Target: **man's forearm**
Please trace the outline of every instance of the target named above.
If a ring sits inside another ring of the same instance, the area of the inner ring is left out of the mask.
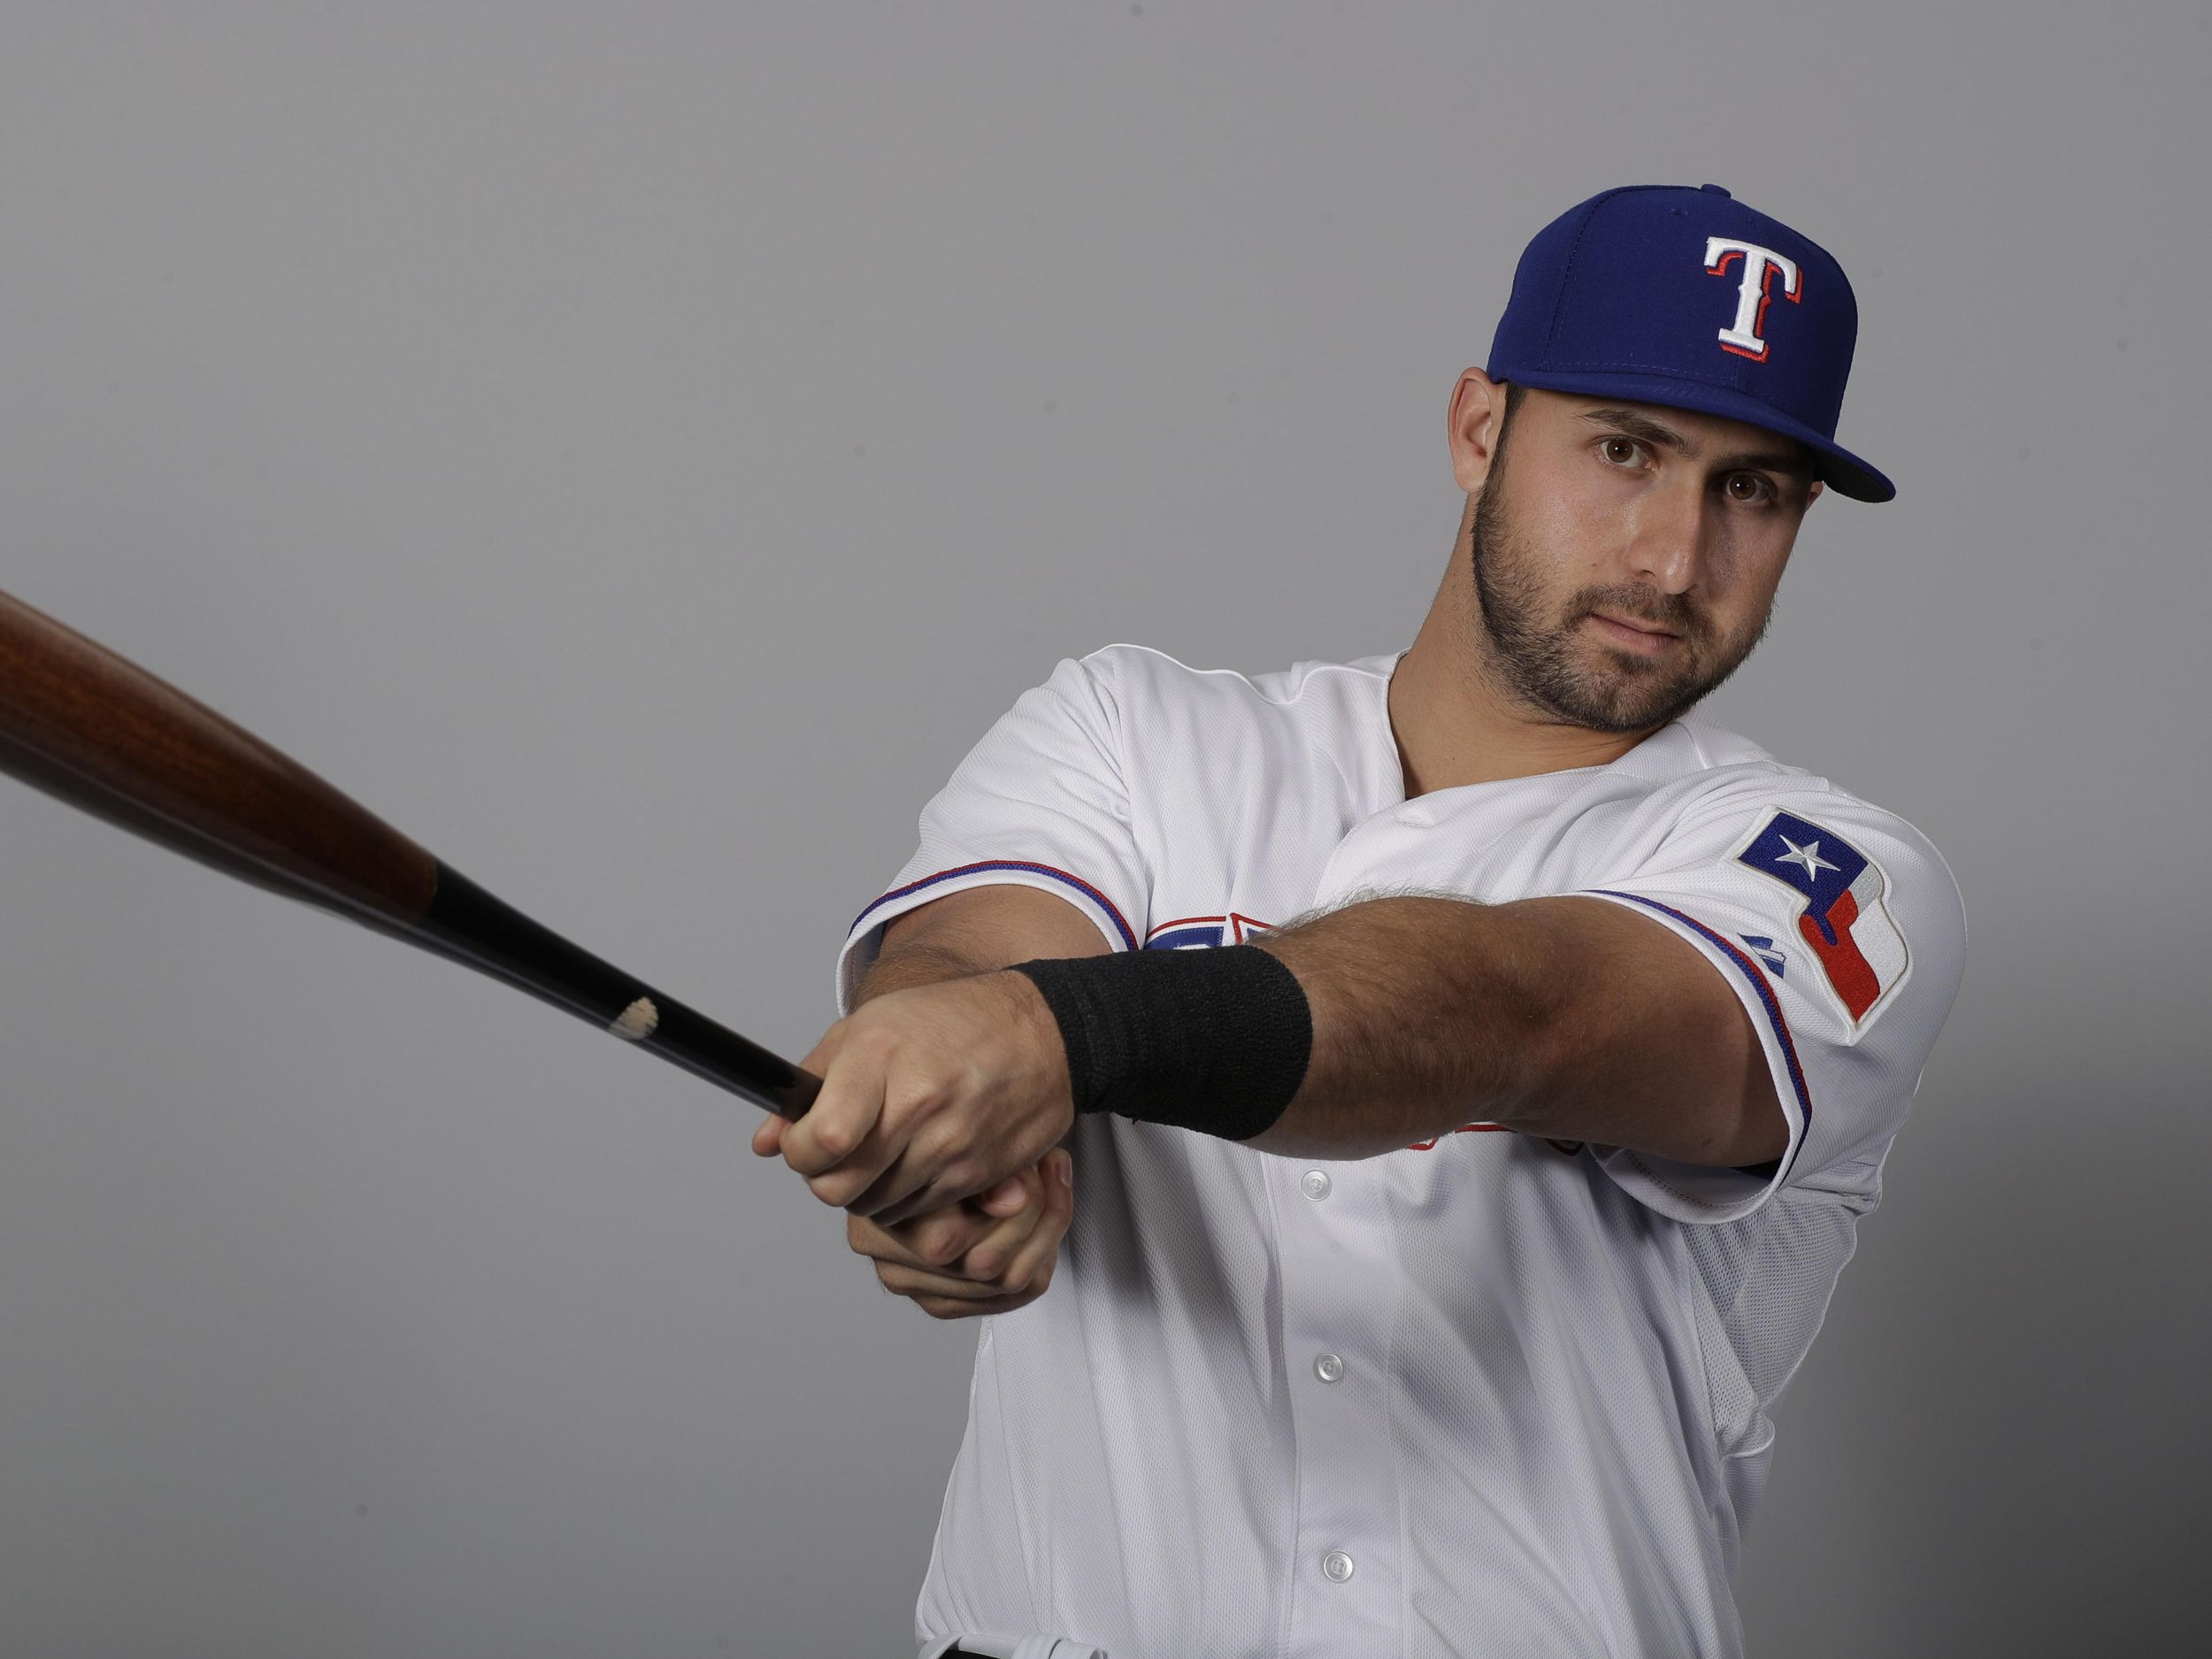
[[[1623,1147],[1699,1164],[1740,1166],[1778,1156],[1788,1132],[1758,1038],[1734,994],[1695,947],[1648,918],[1601,898],[1565,895],[1488,905],[1451,897],[1388,897],[1357,902],[1262,936],[1253,942],[1290,969],[1310,1019],[1310,1050],[1294,1094],[1265,1129],[1230,1136],[1270,1153],[1339,1158],[1377,1156],[1479,1121],[1534,1135]],[[1019,962],[1103,951],[1103,941],[1057,901],[1018,889],[956,895],[963,902],[892,930],[856,994],[854,1005],[962,978],[984,978]],[[1153,1026],[1138,1009],[1129,1041],[1141,1050]],[[1205,1126],[1182,1109],[1160,1119]]]
[[[994,970],[957,950],[942,945],[917,942],[882,955],[866,971],[854,990],[850,1004],[855,1010],[876,997],[898,990],[931,984]]]
[[[1356,903],[1265,935],[1254,941],[1291,967],[1308,995],[1314,1038],[1305,1079],[1278,1122],[1248,1143],[1278,1153],[1355,1158],[1390,1151],[1478,1119],[1509,1124],[1541,1066],[1550,1030],[1569,988],[1550,979],[1548,963],[1561,954],[1542,918],[1448,898],[1386,898]]]
[[[1637,1148],[1697,1163],[1737,1164],[1777,1155],[1785,1125],[1759,1044],[1732,994],[1690,945],[1654,924],[1602,899],[1565,895],[1492,906],[1448,898],[1386,898],[1356,903],[1256,941],[1295,972],[1312,1009],[1313,1041],[1306,1078],[1279,1120],[1248,1143],[1273,1153],[1343,1157],[1373,1156],[1479,1120],[1541,1135]]]

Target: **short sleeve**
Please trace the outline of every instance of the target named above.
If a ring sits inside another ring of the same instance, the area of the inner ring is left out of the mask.
[[[1962,970],[1966,926],[1955,881],[1934,847],[1902,819],[1839,793],[1813,787],[1778,792],[1733,786],[1694,805],[1636,868],[1585,890],[1656,919],[1698,949],[1733,989],[1758,1033],[1788,1125],[1788,1147],[1774,1165],[1749,1171],[1693,1165],[1620,1148],[1601,1151],[1599,1162],[1629,1194],[1679,1221],[1723,1222],[1742,1218],[1785,1187],[1822,1190],[1870,1205],[1878,1196],[1880,1164],[1908,1113],[1925,1063],[1955,999]]]
[[[1024,885],[1055,893],[1088,916],[1113,950],[1136,949],[1149,884],[1133,831],[1128,788],[1124,776],[1110,666],[1096,657],[1061,661],[1045,683],[1023,694],[973,748],[920,815],[918,848],[885,892],[860,910],[839,954],[834,988],[840,1014],[849,1011],[851,993],[879,952],[883,927],[904,912],[952,893],[990,884]]]

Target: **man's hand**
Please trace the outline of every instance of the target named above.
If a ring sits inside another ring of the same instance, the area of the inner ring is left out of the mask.
[[[983,1199],[966,1201],[886,1229],[857,1215],[848,1215],[848,1236],[852,1250],[873,1260],[878,1279],[887,1291],[911,1299],[922,1310],[941,1320],[1009,1312],[1039,1298],[1048,1288],[1072,1212],[1071,1161],[1066,1149],[1054,1149],[1041,1164],[1011,1178]]]
[[[1033,1169],[1073,1125],[1065,1048],[1051,1013],[1027,977],[1002,970],[882,994],[833,1025],[802,1064],[825,1079],[809,1112],[795,1124],[774,1118],[755,1135],[756,1152],[780,1155],[821,1199],[887,1230],[994,1188],[1017,1171]]]

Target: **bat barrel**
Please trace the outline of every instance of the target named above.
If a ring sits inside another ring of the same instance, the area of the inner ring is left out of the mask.
[[[411,930],[416,941],[574,1014],[764,1108],[794,1119],[803,1116],[820,1087],[818,1078],[578,947],[441,862],[431,904]]]
[[[6,594],[0,594],[0,770],[113,824],[253,884],[359,919],[380,918],[404,926],[427,903],[435,862],[431,855],[291,758],[142,668]]]
[[[0,593],[0,769],[81,809],[248,882],[324,909],[475,969],[593,1022],[744,1098],[795,1119],[812,1102],[819,1079],[584,951],[486,892],[269,744],[119,656],[9,595]]]

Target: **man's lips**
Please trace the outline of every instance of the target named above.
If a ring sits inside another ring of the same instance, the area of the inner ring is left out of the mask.
[[[1678,641],[1680,636],[1672,632],[1647,623],[1624,621],[1594,611],[1586,618],[1602,639],[1618,647],[1638,652],[1654,654],[1665,650]]]

